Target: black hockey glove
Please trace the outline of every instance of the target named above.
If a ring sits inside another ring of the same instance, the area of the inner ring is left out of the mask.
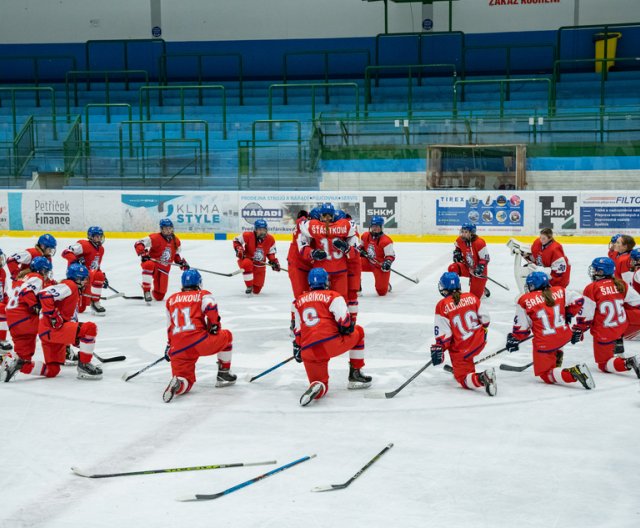
[[[573,333],[571,338],[571,342],[572,344],[576,344],[581,341],[582,341],[584,337],[584,333],[582,329],[578,328],[573,328]]]
[[[507,337],[506,346],[505,346],[508,352],[512,353],[518,351],[520,342],[512,333],[509,333]]]
[[[327,253],[323,250],[320,249],[316,249],[311,252],[311,256],[313,260],[318,261],[325,260],[327,257]]]
[[[106,274],[104,280],[103,284],[103,288],[109,288],[109,282],[106,276]]]
[[[465,261],[464,260],[463,255],[461,251],[457,246],[454,250],[453,255],[453,261],[457,263],[461,263]]]
[[[485,276],[486,269],[486,265],[481,263],[476,266],[473,274],[477,277],[481,277]]]
[[[178,262],[176,263],[180,265],[180,267],[181,271],[185,271],[189,269],[190,269],[190,267],[186,260],[183,258]]]
[[[336,238],[332,240],[332,244],[335,248],[344,253],[348,253],[350,248],[349,247],[348,243],[344,240],[342,239]]]
[[[169,355],[170,349],[171,347],[169,343],[167,343],[164,353],[164,359],[169,362],[170,362],[170,353]]]
[[[279,262],[278,260],[274,260],[269,263],[271,267],[274,271],[279,272],[281,271],[281,267]]]
[[[151,258],[149,254],[148,253],[144,253],[140,255],[141,261],[143,263],[149,261]]]
[[[436,366],[440,364],[444,361],[444,350],[442,346],[437,344],[433,344],[430,349],[432,361],[432,365]]]
[[[293,345],[293,355],[296,361],[296,362],[300,363],[303,361],[301,355],[301,347],[294,340]]]
[[[369,256],[366,250],[361,246],[358,249],[359,254],[363,257],[368,259],[369,257]]]
[[[389,272],[391,269],[392,261],[390,260],[384,260],[382,264],[381,265],[381,270],[384,272]]]
[[[82,256],[77,257],[76,261],[74,262],[83,265],[85,265],[85,260],[84,256],[80,255]]]
[[[236,247],[235,249],[236,257],[240,260],[242,260],[244,257],[244,252],[242,247]]]
[[[340,335],[349,335],[353,333],[355,328],[355,321],[351,321],[351,324],[348,326],[339,326],[338,330]]]

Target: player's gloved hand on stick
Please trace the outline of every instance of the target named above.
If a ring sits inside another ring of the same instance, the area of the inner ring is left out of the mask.
[[[244,252],[242,247],[236,247],[235,249],[236,257],[240,260],[242,260],[244,257]]]
[[[568,325],[570,325],[574,315],[567,311],[565,314],[565,323]]]
[[[483,276],[485,275],[486,269],[486,265],[481,263],[476,266],[474,271],[474,275],[478,277]]]
[[[50,321],[52,328],[57,329],[62,327],[64,323],[64,321],[60,313],[56,310],[50,317]]]
[[[213,335],[217,335],[220,329],[220,328],[219,324],[214,324],[211,324],[208,329],[208,332]]]
[[[348,253],[350,248],[348,244],[345,240],[337,238],[336,238],[332,240],[332,244],[335,248],[344,253]]]
[[[82,264],[80,265],[85,265],[85,259],[83,255],[77,257],[75,263]]]
[[[382,264],[381,265],[381,270],[384,272],[389,272],[391,269],[392,261],[390,260],[384,260]]]
[[[342,335],[349,335],[353,333],[355,328],[355,321],[351,321],[350,325],[348,326],[339,326],[338,330],[341,336]]]
[[[170,362],[170,354],[169,356],[170,348],[171,348],[169,343],[167,343],[164,353],[164,359],[169,362]]]
[[[459,263],[463,262],[464,260],[462,252],[459,248],[456,247],[453,252],[453,261]]]
[[[318,249],[316,249],[311,252],[311,256],[313,260],[319,261],[323,260],[327,258],[327,254],[324,250]]]
[[[281,271],[281,267],[279,261],[277,260],[273,260],[275,261],[271,261],[270,264],[273,270],[277,272],[279,272]]]
[[[361,246],[358,249],[360,255],[365,258],[368,258],[369,256],[366,250]]]
[[[181,260],[177,262],[179,264],[181,271],[185,271],[189,269],[190,269],[190,267],[186,260],[183,257]]]
[[[432,365],[436,366],[444,362],[444,350],[442,346],[437,344],[433,344],[430,349],[432,361]]]
[[[103,288],[108,288],[109,286],[109,282],[106,276],[106,274],[104,280],[103,284]]]
[[[293,355],[295,359],[298,363],[302,363],[301,351],[301,347],[294,340],[293,345]]]
[[[511,353],[518,351],[520,342],[511,332],[507,336],[506,347],[507,351]]]
[[[140,255],[141,261],[143,263],[149,261],[151,258],[148,252],[145,252]]]
[[[576,344],[581,341],[582,341],[584,337],[584,333],[582,329],[578,328],[573,328],[573,334],[572,332],[571,342],[572,344]]]

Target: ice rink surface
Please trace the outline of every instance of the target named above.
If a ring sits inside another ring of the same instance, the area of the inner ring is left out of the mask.
[[[392,400],[368,399],[362,391],[347,391],[347,355],[330,361],[331,393],[321,401],[301,409],[297,400],[308,385],[303,367],[293,361],[250,385],[245,379],[291,356],[289,331],[291,292],[287,275],[269,270],[262,294],[247,298],[240,275],[229,278],[203,274],[205,287],[215,293],[224,326],[234,333],[233,371],[240,377],[235,387],[215,388],[216,356],[199,360],[198,381],[191,393],[165,405],[160,397],[170,378],[170,364],[163,362],[125,384],[121,374],[136,371],[163,355],[166,339],[164,304],[120,299],[105,301],[106,317],[83,314],[81,320],[93,319],[99,326],[96,352],[103,357],[126,354],[125,362],[105,364],[102,381],[77,380],[75,367],[65,366],[58,378],[46,380],[18,374],[12,382],[0,385],[2,462],[0,466],[0,527],[46,527],[50,528],[204,526],[299,528],[328,527],[640,527],[639,385],[633,374],[602,374],[594,367],[590,335],[581,344],[565,348],[565,367],[585,360],[594,374],[597,389],[588,392],[580,386],[548,386],[533,377],[531,368],[521,373],[498,371],[498,396],[461,389],[442,367],[431,367]],[[393,292],[383,299],[376,296],[371,275],[364,274],[359,321],[366,330],[366,372],[374,377],[371,394],[394,390],[429,360],[438,278],[450,261],[452,244],[396,244],[396,269],[421,281],[416,285],[393,274]],[[265,466],[91,480],[72,474],[71,466],[102,473],[276,459],[279,466],[311,453],[318,457],[212,502],[180,503],[174,499],[185,494],[218,492],[278,467]],[[511,286],[509,293],[491,284],[489,342],[482,355],[487,355],[503,347],[513,319],[516,291],[512,258],[504,245],[491,245],[490,276]],[[113,287],[130,295],[140,295],[140,267],[131,240],[107,240],[103,267]],[[183,241],[183,254],[191,265],[223,272],[237,269],[230,241]],[[588,281],[587,268],[593,257],[606,255],[606,247],[566,244],[565,249],[573,266],[571,289],[582,290]],[[346,481],[390,441],[396,445],[346,490],[312,494],[313,487]],[[502,362],[522,365],[532,360],[529,342],[514,354],[503,353],[482,365],[497,367]],[[32,246],[35,239],[4,238],[0,245],[6,254]],[[62,279],[66,262],[58,254],[75,239],[59,239],[53,274]],[[179,269],[172,269],[169,292],[179,290]],[[288,242],[278,242],[279,257],[285,267]],[[640,354],[640,342],[626,343],[627,354]]]

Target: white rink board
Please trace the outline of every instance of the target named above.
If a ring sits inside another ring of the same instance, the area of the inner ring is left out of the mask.
[[[368,225],[373,214],[386,218],[385,230],[392,234],[416,235],[457,234],[462,223],[474,222],[483,235],[536,235],[543,227],[552,227],[558,235],[609,235],[616,232],[640,235],[640,191],[467,191],[445,190],[441,191],[363,191],[347,193],[341,192],[210,192],[80,191],[16,191],[0,192],[0,230],[23,231],[84,231],[88,225],[100,225],[107,231],[138,232],[156,230],[159,219],[167,217],[174,222],[177,232],[206,233],[235,233],[250,229],[257,218],[267,219],[272,233],[287,233],[291,231],[298,211],[329,201],[351,214],[361,228]]]

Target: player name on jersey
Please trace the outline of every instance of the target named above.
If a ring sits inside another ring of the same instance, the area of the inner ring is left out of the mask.
[[[351,228],[350,224],[346,223],[339,223],[330,225],[327,233],[327,229],[326,225],[314,222],[310,222],[309,231],[311,235],[324,236],[347,237]]]
[[[332,297],[321,292],[309,292],[298,299],[295,303],[299,306],[307,302],[322,302],[327,303],[331,301]]]
[[[534,297],[529,297],[524,300],[526,308],[529,309],[541,304],[545,303],[544,297],[540,296],[536,296]],[[562,290],[552,291],[552,296],[554,300],[559,301],[564,300],[564,291]]]
[[[189,302],[187,303],[196,302],[200,302],[201,300],[200,296],[200,292],[192,292],[188,293],[180,293],[171,297],[168,301],[170,305],[171,305],[183,302]]]
[[[477,297],[462,297],[457,305],[452,301],[447,303],[444,308],[444,313],[445,315],[451,312],[456,310],[458,308],[468,306],[477,303]]]

